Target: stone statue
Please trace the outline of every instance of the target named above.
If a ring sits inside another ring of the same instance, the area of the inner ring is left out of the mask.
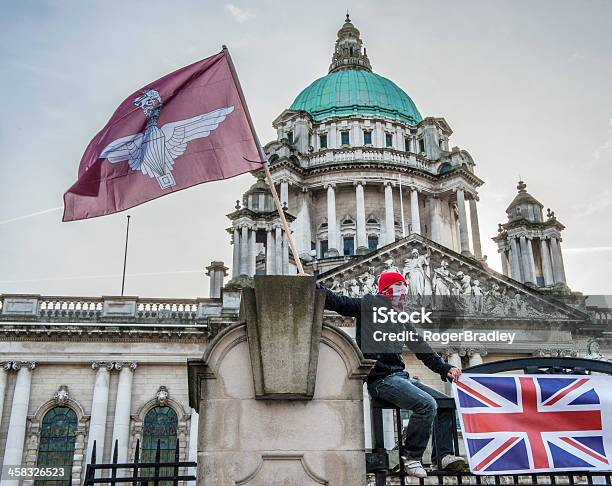
[[[584,358],[588,359],[604,361],[609,361],[601,352],[600,346],[597,340],[593,339],[587,343],[587,354]]]
[[[403,273],[408,283],[408,288],[409,294],[413,297],[417,297],[421,298],[426,295],[431,295],[431,285],[429,279],[429,255],[420,255],[418,249],[414,248],[411,253],[411,258],[407,258],[404,262]]]

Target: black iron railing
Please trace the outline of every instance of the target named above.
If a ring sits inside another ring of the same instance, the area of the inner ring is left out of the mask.
[[[373,398],[371,402],[373,450],[365,455],[367,472],[373,475],[375,486],[389,486],[393,484],[407,485],[407,476],[404,471],[401,410],[389,403]],[[418,484],[477,484],[488,484],[503,485],[510,484],[531,486],[552,485],[603,484],[612,485],[612,472],[604,472],[566,471],[554,473],[546,473],[511,475],[474,475],[470,472],[453,472],[441,470],[440,458],[438,457],[437,470],[428,471],[428,478],[418,480]],[[505,360],[478,365],[462,370],[469,373],[488,374],[516,371],[521,371],[527,374],[564,374],[587,375],[595,373],[612,375],[612,363],[578,358],[546,358],[542,357]],[[399,472],[390,471],[388,453],[384,444],[382,412],[385,409],[393,409],[395,417],[398,438]],[[451,413],[456,421],[456,407],[453,398],[438,399],[438,414],[436,421],[445,413]],[[453,427],[453,438],[455,454],[459,454],[459,445],[457,429]],[[436,444],[433,439],[434,456],[439,456],[435,452]],[[415,484],[416,479],[412,478],[411,484]]]
[[[161,460],[161,452],[160,442],[158,439],[155,454],[155,462],[140,462],[140,441],[137,442],[132,463],[118,463],[117,441],[115,441],[112,463],[102,464],[96,464],[96,442],[94,441],[90,462],[87,467],[83,486],[92,486],[96,484],[109,484],[114,485],[119,484],[135,486],[176,486],[197,480],[195,475],[181,474],[180,469],[193,468],[197,466],[196,462],[179,461],[179,445],[177,440],[174,452],[174,461],[166,462]]]

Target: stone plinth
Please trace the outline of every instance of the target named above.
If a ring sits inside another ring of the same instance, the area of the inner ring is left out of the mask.
[[[201,361],[189,361],[189,386],[191,406],[197,409],[200,417],[198,435],[198,485],[230,486],[243,485],[256,486],[365,485],[365,464],[362,383],[374,362],[364,359],[352,339],[338,328],[323,325],[316,343],[317,353],[316,382],[311,401],[277,397],[273,400],[257,398],[253,375],[252,353],[249,349],[246,323],[238,323],[216,336]],[[278,348],[279,359],[293,360],[290,356],[279,355],[291,348]],[[282,308],[288,315],[291,308],[285,304]],[[287,369],[286,374],[297,371]],[[301,373],[302,379],[308,374]]]
[[[323,289],[315,291],[315,277],[279,276],[254,276],[254,288],[243,289],[242,308],[242,318],[246,320],[248,341],[253,374],[255,393],[257,398],[275,399],[311,399],[314,393],[325,297]]]

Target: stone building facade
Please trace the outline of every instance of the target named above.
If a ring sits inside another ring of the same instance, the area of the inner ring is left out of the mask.
[[[542,206],[521,183],[495,238],[504,268],[502,275],[489,268],[482,253],[478,215],[479,189],[484,182],[476,175],[475,162],[467,151],[451,145],[452,129],[442,117],[422,117],[411,98],[393,82],[374,73],[359,32],[348,17],[338,33],[328,74],[304,89],[292,104],[273,121],[278,138],[265,146],[272,172],[303,263],[324,284],[341,294],[358,297],[374,291],[377,275],[384,270],[402,271],[410,283],[412,297],[435,308],[447,295],[462,298],[461,319],[473,329],[501,328],[518,331],[520,339],[513,345],[437,344],[433,345],[451,363],[462,368],[486,361],[533,355],[610,357],[611,308],[591,305],[582,294],[570,291],[563,264],[560,233],[565,229],[550,210],[544,220]],[[96,441],[97,462],[109,462],[115,447],[120,461],[131,458],[137,441],[149,452],[156,440],[163,440],[165,452],[179,444],[180,460],[195,459],[198,416],[188,405],[186,360],[201,358],[211,339],[222,329],[237,322],[241,288],[254,274],[294,274],[295,266],[264,178],[260,176],[228,216],[233,255],[231,281],[225,282],[228,268],[216,261],[206,268],[211,281],[209,298],[170,300],[129,297],[50,297],[34,295],[1,295],[0,300],[0,461],[5,465],[44,465],[57,461],[48,452],[50,427],[57,426],[66,433],[63,453],[73,465],[71,484],[79,484]],[[445,385],[410,354],[404,357],[412,375],[442,390]],[[324,319],[354,335],[353,321],[328,313]],[[387,446],[394,444],[392,417],[387,416]],[[368,430],[369,414],[363,416]]]

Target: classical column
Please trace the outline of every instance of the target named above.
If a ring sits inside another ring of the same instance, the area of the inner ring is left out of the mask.
[[[552,286],[554,283],[554,279],[551,258],[549,247],[545,238],[540,238],[540,245],[544,277],[545,286]]]
[[[253,277],[256,272],[256,259],[257,255],[256,240],[256,229],[249,229],[249,245],[248,276]]]
[[[532,276],[533,283],[537,285],[537,275],[535,266],[535,262],[532,244],[531,237],[526,239],[529,270]]]
[[[280,198],[281,206],[287,206],[288,208],[288,183],[286,180],[282,180],[280,186]]]
[[[189,434],[188,449],[188,462],[197,462],[198,435],[199,415],[197,411],[192,408],[191,413]],[[188,473],[190,475],[197,475],[197,468],[189,468]]]
[[[527,243],[527,239],[524,235],[519,238],[520,243],[521,257],[521,268],[523,272],[524,279],[524,283],[534,283],[534,277],[532,273],[532,269],[529,257],[529,251]]]
[[[240,273],[240,232],[238,228],[234,226],[233,233],[233,249],[232,272],[232,278],[237,277]]]
[[[336,216],[335,190],[333,184],[329,184],[327,187],[327,209],[328,231],[328,252],[329,256],[336,256],[339,254],[338,250],[337,239]]]
[[[523,282],[523,278],[521,274],[520,263],[520,259],[519,246],[515,237],[510,237],[510,260],[511,276],[515,281]]]
[[[555,283],[560,283],[565,284],[565,278],[561,251],[559,242],[556,236],[551,236],[550,241],[553,268]]]
[[[282,230],[279,225],[275,230],[276,231],[275,236],[275,268],[276,274],[283,275],[282,252]]]
[[[476,199],[472,198],[469,201],[470,213],[470,217],[472,236],[472,241],[474,256],[478,259],[482,259],[482,252],[480,235],[479,226],[479,222],[477,208]]]
[[[385,215],[385,238],[383,244],[387,244],[395,242],[395,226],[394,217],[393,196],[393,192],[391,183],[387,182],[384,187]]]
[[[483,360],[481,352],[478,350],[468,350],[467,354],[469,359],[469,363],[468,366],[470,367],[482,364]]]
[[[467,217],[465,205],[465,195],[463,189],[458,189],[456,190],[459,221],[460,243],[461,253],[462,255],[471,256],[471,253],[469,247],[469,239],[467,223]]]
[[[366,233],[365,204],[364,182],[355,182],[356,206],[356,254],[362,254],[367,253],[368,249]]]
[[[508,254],[507,250],[503,249],[500,253],[501,257],[502,267],[503,273],[505,276],[509,276],[509,269]]]
[[[93,362],[91,366],[96,372],[92,399],[90,423],[85,461],[85,465],[90,464],[94,442],[96,443],[96,463],[100,464],[103,460],[103,454],[105,442],[106,424],[109,392],[110,372],[113,368],[113,364],[109,362]]]
[[[308,189],[302,187],[302,200],[301,209],[298,214],[297,222],[299,219],[300,237],[298,245],[302,247],[297,250],[302,254],[310,258],[311,246],[312,242],[311,227],[310,208],[309,203],[310,195]]]
[[[420,215],[418,194],[417,188],[413,187],[410,189],[411,205],[411,210],[412,233],[421,234],[421,228]]]
[[[31,387],[31,375],[36,366],[36,362],[13,362],[11,368],[17,371],[17,376],[14,390],[6,441],[3,463],[4,466],[19,465],[23,463],[23,451],[25,440],[27,418]],[[2,486],[16,486],[21,482],[17,479],[13,480],[6,479],[2,481]]]
[[[249,233],[249,229],[247,225],[243,225],[241,228],[240,247],[240,275],[248,275],[249,251],[248,241]]]
[[[283,232],[282,245],[282,275],[290,275],[289,268],[289,246],[286,233]]]
[[[271,275],[275,274],[275,261],[276,257],[275,252],[275,238],[272,229],[267,229],[266,234],[266,274]]]
[[[115,363],[115,367],[119,372],[119,380],[117,390],[114,420],[112,438],[112,449],[117,442],[118,463],[126,463],[128,458],[127,456],[128,450],[131,410],[132,388],[133,373],[137,366],[137,362],[128,362],[126,363]]]
[[[437,243],[442,243],[441,226],[441,203],[440,199],[438,195],[434,195],[429,199],[431,206],[430,214],[431,218],[430,224],[431,226],[431,239]]]
[[[11,367],[11,362],[0,363],[0,427],[2,423],[2,414],[5,397],[5,393],[8,379],[8,372]]]
[[[458,351],[453,349],[451,349],[448,353],[448,364],[449,364],[460,369],[462,368],[462,364],[460,355]]]

